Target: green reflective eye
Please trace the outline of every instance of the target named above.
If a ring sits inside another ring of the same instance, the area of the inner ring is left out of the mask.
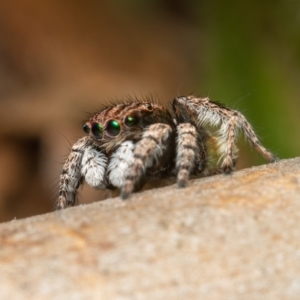
[[[83,126],[83,131],[88,134],[90,133],[90,129],[88,125],[88,124],[85,123]]]
[[[101,124],[97,123],[93,123],[91,127],[92,134],[97,138],[98,138],[102,136],[103,128]]]
[[[125,120],[125,125],[130,127],[131,126],[135,125],[137,123],[138,119],[135,117],[131,116],[127,116]]]
[[[112,136],[116,136],[120,133],[121,129],[120,123],[119,122],[115,120],[112,120],[108,122],[106,128],[107,133]]]

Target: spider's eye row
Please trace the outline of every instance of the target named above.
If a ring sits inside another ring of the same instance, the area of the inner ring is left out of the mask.
[[[85,123],[82,128],[83,128],[83,131],[88,134],[90,133],[90,129],[88,124]]]
[[[92,134],[96,137],[98,137],[98,138],[102,136],[103,128],[101,124],[97,123],[93,123],[91,127]]]
[[[125,119],[125,125],[130,127],[131,126],[135,125],[136,123],[137,125],[138,119],[139,118],[131,116],[127,116]]]
[[[121,129],[120,123],[119,122],[115,120],[112,120],[108,122],[106,126],[106,130],[108,134],[112,136],[116,136],[120,133]]]

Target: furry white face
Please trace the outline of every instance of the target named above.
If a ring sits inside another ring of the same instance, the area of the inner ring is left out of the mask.
[[[60,179],[59,198],[57,204],[57,210],[75,205],[77,189],[83,181],[96,189],[107,188],[121,190],[121,196],[124,200],[134,191],[139,189],[146,181],[152,178],[166,178],[177,174],[177,182],[179,187],[185,187],[190,176],[203,174],[207,176],[221,172],[228,174],[233,171],[237,157],[236,139],[238,130],[242,131],[255,149],[259,153],[271,163],[278,159],[262,146],[250,124],[240,112],[230,109],[207,98],[201,98],[193,96],[182,96],[174,99],[167,108],[152,102],[137,101],[115,104],[105,108],[96,114],[83,125],[83,130],[87,133],[86,137],[79,139],[73,146],[70,154],[64,165]],[[220,159],[221,166],[212,166],[209,162],[210,151],[209,144],[211,140],[215,140]]]

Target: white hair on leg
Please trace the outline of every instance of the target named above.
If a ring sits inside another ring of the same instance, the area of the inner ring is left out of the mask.
[[[106,186],[104,179],[107,163],[107,159],[105,155],[101,152],[97,150],[92,146],[88,146],[85,150],[82,158],[81,167],[81,174],[84,178],[87,184],[92,187],[94,188],[101,189],[105,188]]]
[[[124,185],[125,179],[125,173],[126,171],[130,166],[133,162],[134,158],[133,157],[133,153],[135,145],[132,141],[127,141],[122,143],[115,153],[112,154],[108,167],[109,180],[111,184],[115,186],[116,187],[120,188]]]

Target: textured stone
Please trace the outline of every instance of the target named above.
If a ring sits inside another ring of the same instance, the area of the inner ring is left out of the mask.
[[[117,198],[26,219],[14,221],[0,225],[0,299],[160,299],[299,299],[300,295],[300,157],[275,163],[243,170],[228,176],[221,175],[190,181],[187,189],[178,189],[175,185],[134,194],[126,203]]]

